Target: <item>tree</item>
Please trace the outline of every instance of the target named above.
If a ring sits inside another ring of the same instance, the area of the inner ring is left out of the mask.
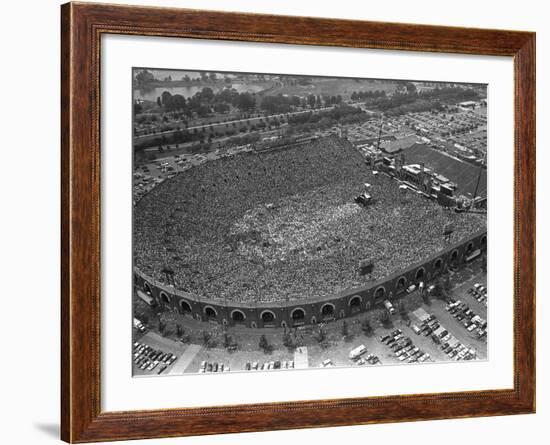
[[[446,274],[444,278],[443,287],[444,289],[447,293],[451,291],[452,290],[452,286],[450,281],[450,277],[449,274]]]
[[[259,341],[259,348],[266,352],[269,350],[269,344],[267,339],[265,335],[263,334],[262,334]]]
[[[405,303],[403,299],[400,299],[398,302],[398,309],[401,316],[403,320],[407,320],[409,319],[408,314]]]
[[[230,347],[232,343],[231,342],[231,338],[227,332],[224,332],[223,337],[223,342],[224,348],[226,348]]]
[[[156,80],[153,74],[147,70],[143,70],[138,73],[135,78],[138,85],[139,86],[143,86],[152,81]]]
[[[236,101],[235,105],[242,111],[247,111],[252,110],[255,106],[255,100],[253,96],[249,93],[240,93],[237,97],[235,103]]]
[[[181,338],[184,334],[184,330],[180,324],[177,324],[176,327],[176,335]]]
[[[318,330],[317,336],[316,338],[319,343],[323,343],[326,339],[326,334],[322,326],[320,326]]]
[[[161,319],[159,319],[158,328],[158,329],[161,334],[164,334],[166,327],[166,323]]]
[[[365,335],[369,335],[372,333],[372,329],[373,330],[369,320],[367,317],[365,317],[362,322],[362,326],[361,324],[362,329],[365,334]]]
[[[295,343],[290,332],[285,329],[282,336],[282,341],[284,346],[290,349],[292,349],[295,347]]]
[[[391,323],[391,316],[388,310],[387,309],[383,309],[380,315],[380,320],[384,326],[388,327]]]
[[[343,338],[345,339],[349,337],[349,331],[348,326],[346,320],[344,320],[342,324],[341,333]]]
[[[161,94],[161,102],[163,106],[166,106],[168,103],[172,96],[171,92],[165,91]]]
[[[212,335],[209,331],[203,330],[201,333],[202,343],[206,348],[210,348],[212,344]]]
[[[214,98],[214,94],[213,90],[209,87],[205,87],[201,90],[200,95],[200,100],[211,102]]]

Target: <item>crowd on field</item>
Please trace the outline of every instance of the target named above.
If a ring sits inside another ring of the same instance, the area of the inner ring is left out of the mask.
[[[453,222],[455,229],[451,242],[455,242],[485,228],[485,215],[461,214],[444,209],[434,202],[410,193],[402,195],[396,182],[381,174],[374,176],[358,153],[346,141],[333,137],[300,145],[261,153],[246,153],[206,163],[190,169],[159,185],[137,203],[134,218],[134,248],[135,266],[159,282],[173,282],[176,288],[221,301],[257,302],[264,301],[287,301],[326,296],[341,290],[376,280],[429,256],[445,247],[443,228]],[[354,198],[365,190],[365,182],[370,185],[368,192],[373,196],[373,204],[367,207],[355,203]],[[371,275],[359,275],[360,261],[372,261],[374,268]]]

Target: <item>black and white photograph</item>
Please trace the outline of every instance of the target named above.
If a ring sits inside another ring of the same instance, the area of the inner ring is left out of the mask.
[[[487,287],[487,84],[404,79],[330,77],[283,74],[201,71],[143,67],[132,69],[133,161],[133,271],[132,318],[132,368],[134,377],[237,372],[284,372],[305,368],[361,367],[480,361],[488,360]]]

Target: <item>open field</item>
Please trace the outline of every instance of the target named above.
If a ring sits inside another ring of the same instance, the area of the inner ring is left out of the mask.
[[[395,91],[396,87],[395,82],[390,82],[381,80],[377,81],[357,79],[339,78],[313,78],[311,85],[294,85],[276,86],[269,90],[269,95],[274,95],[281,94],[303,96],[310,94],[321,95],[328,95],[332,96],[340,95],[345,99],[349,99],[352,92],[384,90],[387,94]]]

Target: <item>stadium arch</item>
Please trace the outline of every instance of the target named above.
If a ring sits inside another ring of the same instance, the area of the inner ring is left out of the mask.
[[[304,309],[300,307],[296,308],[295,308],[290,312],[290,316],[294,323],[299,323],[304,321],[305,319],[306,313]]]
[[[374,303],[375,305],[381,303],[385,296],[386,292],[386,291],[385,287],[381,285],[377,287],[374,293]]]
[[[449,263],[450,266],[454,268],[458,266],[458,260],[459,254],[458,249],[454,249],[451,253]]]
[[[204,314],[207,320],[213,320],[217,319],[217,312],[212,306],[208,305],[204,307]]]
[[[246,316],[244,312],[238,309],[235,309],[231,311],[231,319],[233,322],[240,323],[244,323],[246,319]]]
[[[348,304],[350,312],[351,315],[358,313],[361,309],[362,298],[358,295],[354,295],[349,299]]]
[[[425,267],[422,266],[416,270],[415,277],[416,282],[420,281],[425,278],[426,274],[426,270]]]
[[[192,308],[189,302],[186,301],[182,299],[179,302],[179,306],[181,314],[187,315],[192,314]]]
[[[322,307],[321,308],[321,315],[323,320],[327,319],[331,319],[334,318],[335,310],[336,309],[334,304],[332,303],[324,303]]]
[[[432,272],[432,277],[435,277],[439,275],[442,271],[443,266],[443,262],[442,258],[437,258],[433,263],[432,267],[433,273]]]
[[[485,235],[481,237],[480,244],[480,248],[483,250],[487,248],[487,236]]]
[[[145,282],[144,282],[143,286],[145,293],[151,296],[152,296],[152,291],[150,286],[149,283]]]
[[[274,312],[270,310],[263,310],[260,315],[260,318],[264,324],[274,323],[275,322],[276,316]]]
[[[396,286],[396,294],[399,294],[405,291],[407,282],[407,278],[405,276],[401,276],[398,280]]]
[[[164,305],[171,305],[171,300],[167,293],[166,293],[163,291],[161,291],[159,295],[161,300]]]

